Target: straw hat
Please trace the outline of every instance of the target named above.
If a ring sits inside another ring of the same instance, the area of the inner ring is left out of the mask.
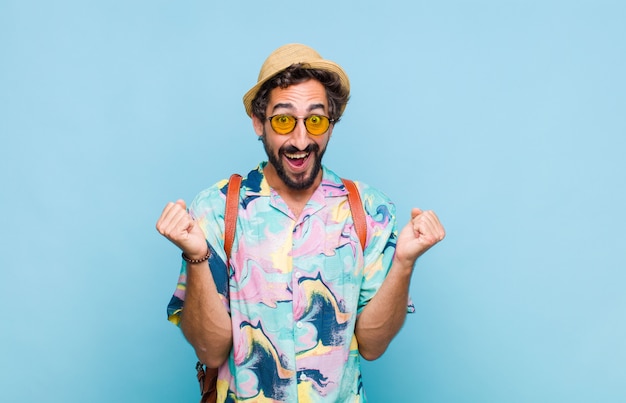
[[[350,85],[348,77],[344,70],[337,64],[331,61],[323,59],[315,50],[307,46],[300,44],[288,44],[279,48],[272,52],[262,65],[258,78],[258,83],[243,96],[243,101],[247,115],[252,116],[252,102],[263,84],[277,74],[293,64],[302,63],[305,68],[326,70],[335,73],[339,76],[341,83],[345,90],[349,93],[350,89]],[[344,113],[342,109],[339,113]]]

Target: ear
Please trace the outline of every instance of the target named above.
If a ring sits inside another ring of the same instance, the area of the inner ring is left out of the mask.
[[[263,135],[264,122],[256,116],[252,114],[252,121],[253,127],[255,132],[259,137]]]

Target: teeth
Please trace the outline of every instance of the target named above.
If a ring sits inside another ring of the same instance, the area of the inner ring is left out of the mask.
[[[302,153],[290,154],[286,153],[285,156],[290,159],[294,159],[305,158],[308,156],[308,153]]]

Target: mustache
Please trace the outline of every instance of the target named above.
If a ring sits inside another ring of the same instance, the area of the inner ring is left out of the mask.
[[[314,143],[313,144],[309,144],[305,149],[301,150],[293,145],[289,145],[281,147],[279,151],[280,154],[286,154],[284,153],[294,154],[299,152],[303,152],[310,153],[319,152],[320,148],[318,144]]]

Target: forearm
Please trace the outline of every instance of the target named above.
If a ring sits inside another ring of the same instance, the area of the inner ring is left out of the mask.
[[[399,262],[394,259],[392,266],[385,280],[376,294],[363,310],[357,319],[355,332],[359,347],[360,354],[367,360],[373,360],[379,358],[385,351],[391,341],[400,330],[406,317],[410,281],[414,265]]]
[[[218,367],[227,359],[232,345],[232,331],[230,317],[221,300],[217,290],[207,262],[206,261],[199,264],[187,264],[187,282],[185,300],[181,318],[181,329],[186,338],[194,348],[199,359],[209,367]]]

